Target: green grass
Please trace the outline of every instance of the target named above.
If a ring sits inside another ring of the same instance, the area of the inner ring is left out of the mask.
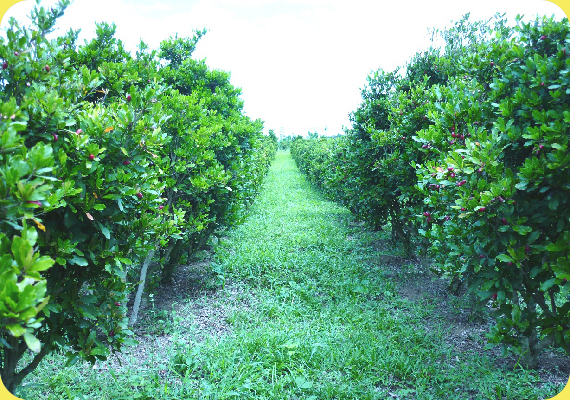
[[[435,314],[437,300],[414,303],[398,295],[397,280],[386,277],[386,266],[378,262],[378,252],[371,244],[384,237],[382,232],[369,232],[354,224],[349,211],[326,200],[306,182],[294,165],[288,153],[279,152],[265,183],[265,189],[254,205],[246,222],[233,230],[216,246],[213,268],[227,285],[217,291],[223,297],[225,292],[234,303],[224,322],[228,331],[222,335],[207,335],[198,341],[195,330],[174,318],[168,322],[169,341],[162,354],[141,363],[127,355],[124,365],[108,372],[97,371],[84,364],[64,369],[62,356],[52,355],[25,383],[20,396],[26,399],[352,399],[536,399],[553,397],[563,386],[541,383],[538,372],[498,368],[489,357],[476,353],[457,353],[447,340],[446,331]],[[237,287],[241,290],[238,297],[228,294]],[[385,255],[398,250],[386,248]]]

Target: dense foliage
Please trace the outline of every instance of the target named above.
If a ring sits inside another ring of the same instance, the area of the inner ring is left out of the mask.
[[[433,48],[415,56],[407,66],[406,74],[378,72],[368,78],[359,108],[352,114],[353,126],[343,137],[294,141],[292,153],[301,169],[332,198],[348,206],[356,216],[376,227],[391,225],[393,236],[411,253],[414,243],[422,245],[433,256],[432,270],[469,289],[494,310],[497,321],[490,334],[491,342],[504,344],[522,355],[527,365],[534,366],[541,348],[552,345],[570,352],[570,299],[569,295],[570,263],[569,165],[568,142],[570,115],[570,63],[569,50],[570,29],[567,18],[560,22],[545,18],[526,24],[519,18],[515,27],[508,27],[503,19],[472,23],[466,17],[441,35],[447,45],[442,49]]]
[[[54,39],[46,38],[70,2],[62,0],[51,11],[37,6],[32,13],[32,26],[26,27],[11,19],[6,39],[0,39],[1,78],[0,103],[0,341],[2,383],[11,391],[54,349],[67,350],[70,364],[81,357],[93,362],[131,342],[126,303],[132,301],[133,283],[145,280],[146,267],[141,271],[142,262],[157,252],[156,262],[163,266],[169,257],[166,279],[184,255],[193,255],[219,228],[239,222],[255,196],[277,147],[276,140],[262,134],[263,124],[243,115],[239,89],[230,85],[228,73],[209,69],[204,62],[190,58],[203,31],[196,32],[195,38],[172,38],[162,42],[160,52],[150,51],[143,42],[134,56],[125,51],[121,42],[114,38],[115,26],[102,23],[97,25],[97,37],[83,46],[76,45],[77,31]],[[34,360],[17,372],[17,365],[28,348],[35,352]]]

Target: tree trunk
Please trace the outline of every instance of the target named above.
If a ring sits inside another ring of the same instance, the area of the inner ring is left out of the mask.
[[[411,257],[411,236],[408,229],[406,229],[406,226],[400,222],[398,218],[400,213],[400,209],[397,203],[394,206],[389,208],[389,213],[391,218],[392,232],[392,240],[396,243],[399,241],[403,246],[406,257]]]
[[[16,376],[16,371],[17,363],[20,357],[20,339],[12,336],[8,334],[7,340],[11,348],[2,348],[2,364],[1,375],[2,381],[6,388],[10,393],[14,393],[15,388],[17,387]]]
[[[530,335],[524,340],[523,345],[524,343],[523,349],[524,353],[522,359],[522,363],[525,368],[530,369],[536,369],[538,366],[538,356],[539,352],[538,345],[538,338],[534,328]]]
[[[170,255],[177,241],[176,239],[172,239],[169,241],[169,245],[165,252],[163,257],[162,259],[165,264],[167,263],[170,257]]]
[[[39,353],[37,353],[31,362],[24,368],[20,372],[16,373],[17,365],[27,348],[23,338],[19,338],[10,336],[7,341],[8,341],[11,348],[2,348],[2,365],[0,370],[0,374],[2,382],[6,388],[10,393],[14,394],[15,390],[21,383],[26,376],[35,369],[44,357],[51,352],[52,348],[51,345],[43,345]]]
[[[180,259],[183,242],[182,240],[175,240],[170,243],[165,256],[164,260],[165,264],[163,269],[162,276],[163,281],[168,283],[172,281],[173,274],[174,270]]]
[[[141,271],[140,280],[134,303],[133,310],[131,317],[129,321],[129,325],[132,326],[136,323],[138,317],[138,313],[142,296],[144,290],[146,278],[148,267],[155,253],[155,249],[152,249],[147,255],[144,261]]]
[[[463,282],[460,277],[454,275],[451,280],[447,289],[448,292],[455,296],[459,296],[461,293],[463,286]]]
[[[523,340],[523,349],[524,353],[522,358],[522,362],[524,367],[530,369],[536,369],[538,366],[538,357],[542,349],[539,337],[536,328],[533,328],[529,335]],[[532,316],[536,311],[536,303],[532,298],[528,303],[528,308]]]
[[[198,251],[203,249],[215,230],[215,226],[212,226],[208,228],[207,227],[206,231],[199,240],[198,244],[195,249]]]

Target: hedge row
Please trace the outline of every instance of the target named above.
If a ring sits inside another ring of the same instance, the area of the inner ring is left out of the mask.
[[[408,253],[427,250],[433,259],[432,271],[451,278],[455,284],[464,285],[495,313],[496,323],[490,333],[490,340],[522,355],[528,366],[535,366],[541,348],[552,345],[570,353],[570,274],[570,156],[568,149],[570,126],[570,30],[567,18],[561,21],[543,18],[528,24],[517,18],[517,26],[509,27],[501,17],[472,24],[466,16],[452,28],[441,34],[447,45],[416,54],[407,66],[406,73],[379,71],[370,76],[362,94],[362,103],[352,115],[353,127],[341,137],[294,141],[291,151],[300,168],[333,199],[345,205],[358,217],[377,227],[390,224],[394,239],[402,242]]]
[[[171,38],[162,42],[158,51],[150,51],[143,42],[133,57],[114,36],[115,25],[97,24],[97,38],[80,46],[74,30],[53,40],[46,39],[70,1],[62,0],[51,11],[37,6],[32,13],[32,26],[26,27],[11,19],[6,39],[0,39],[0,98],[0,346],[2,383],[12,392],[46,355],[56,349],[66,350],[71,364],[81,357],[92,362],[132,342],[126,306],[138,284],[142,290],[148,265],[153,260],[164,266],[163,279],[168,279],[182,258],[199,250],[218,229],[239,222],[255,196],[277,148],[277,141],[262,134],[263,123],[243,115],[239,89],[230,85],[228,73],[209,69],[204,62],[190,58],[203,31],[196,31],[194,38]],[[17,371],[17,364],[28,347],[36,353],[32,361]]]

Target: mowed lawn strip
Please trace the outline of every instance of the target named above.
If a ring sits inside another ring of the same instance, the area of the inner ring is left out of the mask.
[[[167,356],[143,366],[131,364],[109,373],[98,373],[84,367],[73,367],[48,379],[46,370],[40,371],[34,381],[44,395],[36,393],[34,398],[56,398],[57,387],[64,387],[79,398],[117,399],[121,398],[192,399],[513,399],[538,399],[554,397],[563,387],[541,382],[538,373],[521,369],[501,369],[489,358],[476,352],[458,352],[446,341],[447,335],[435,312],[438,298],[415,302],[400,296],[397,281],[386,277],[387,267],[372,244],[387,239],[386,232],[371,232],[356,224],[347,209],[328,201],[304,179],[287,152],[279,151],[265,182],[265,186],[244,223],[232,230],[214,249],[215,255],[211,267],[218,275],[216,281],[226,283],[216,291],[221,298],[220,307],[228,309],[223,322],[227,327],[224,334],[196,335],[197,330],[182,323],[171,323]],[[398,250],[382,249],[384,256]]]

